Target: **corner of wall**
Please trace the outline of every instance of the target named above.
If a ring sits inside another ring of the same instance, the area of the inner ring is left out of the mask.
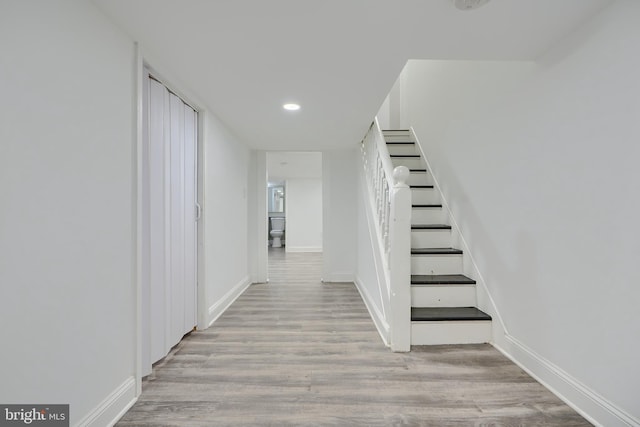
[[[243,294],[246,289],[251,285],[252,281],[249,275],[248,275],[232,287],[226,294],[207,309],[207,328],[211,326],[231,305],[239,296]]]
[[[134,376],[128,378],[118,387],[114,390],[96,407],[75,425],[79,427],[94,427],[109,426],[113,425],[134,405],[137,400],[136,393],[136,382]]]

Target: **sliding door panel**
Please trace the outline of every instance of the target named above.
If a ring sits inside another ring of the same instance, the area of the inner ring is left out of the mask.
[[[196,165],[197,113],[181,99],[152,77],[144,81],[143,93],[142,204],[142,308],[142,353],[143,375],[151,373],[151,364],[165,357],[173,346],[196,325],[197,266],[196,261],[197,226],[195,209],[197,193]]]
[[[149,189],[148,193],[149,205],[149,283],[150,355],[152,363],[167,355],[168,345],[166,339],[166,329],[167,291],[166,240],[166,223],[165,166],[167,139],[165,135],[165,106],[167,98],[167,91],[165,87],[154,80],[149,80],[149,139],[148,143],[149,157]]]
[[[196,216],[197,190],[196,152],[197,130],[197,116],[195,111],[189,106],[185,104],[185,117],[184,121],[185,127],[184,149],[185,211],[185,232],[184,236],[185,242],[184,246],[185,252],[185,279],[184,298],[185,308],[183,324],[183,334],[193,329],[197,322],[196,298],[197,290],[197,259],[196,255],[197,245],[197,227]]]

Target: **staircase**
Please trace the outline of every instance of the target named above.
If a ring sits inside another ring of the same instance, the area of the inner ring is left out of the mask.
[[[438,190],[434,187],[432,178],[409,130],[384,130],[383,135],[394,167],[405,166],[411,171],[408,183],[411,189],[412,202],[411,225],[411,345],[462,344],[490,342],[491,336],[491,317],[477,308],[475,281],[463,274],[463,251],[452,246],[452,228],[447,214],[443,208]]]

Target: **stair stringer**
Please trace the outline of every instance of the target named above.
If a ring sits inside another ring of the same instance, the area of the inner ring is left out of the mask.
[[[493,320],[491,335],[492,339],[491,344],[504,341],[504,338],[508,333],[506,326],[489,291],[485,281],[475,261],[468,245],[449,206],[447,199],[443,193],[427,157],[415,133],[413,127],[409,127],[410,137],[415,143],[420,154],[425,163],[433,181],[434,189],[440,197],[442,208],[449,219],[451,227],[453,245],[463,250],[462,258],[463,270],[465,275],[476,280],[476,299],[477,307],[491,316]]]
[[[367,185],[362,156],[358,156],[358,178],[362,200],[358,201],[363,204],[364,215],[366,218],[366,226],[367,232],[371,246],[376,279],[376,286],[382,306],[378,306],[363,280],[358,274],[355,278],[355,283],[358,290],[385,346],[391,347],[391,328],[389,323],[388,314],[390,312],[389,281],[388,270],[385,265],[385,259],[384,246],[379,236],[380,235],[378,225],[373,212],[375,208],[372,201],[372,196]]]

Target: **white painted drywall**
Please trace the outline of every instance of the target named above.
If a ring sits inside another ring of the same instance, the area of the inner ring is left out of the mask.
[[[288,178],[322,178],[322,154],[318,152],[297,152],[285,151],[283,152],[267,152],[267,166],[269,181],[282,181]]]
[[[385,99],[378,112],[376,116],[377,120],[381,129],[391,129],[391,124],[390,120],[391,114],[390,97],[390,93]]]
[[[134,192],[137,180],[135,171],[134,44],[87,1],[54,1],[3,1],[0,6],[0,215],[0,341],[2,345],[0,401],[4,403],[70,403],[70,424],[75,425],[117,390],[134,392],[136,333],[135,237]]]
[[[299,179],[293,178],[286,181],[285,202],[286,222],[285,226],[286,238],[286,252],[322,252],[323,239],[322,234],[322,179]]]
[[[323,237],[323,280],[327,282],[350,282],[354,281],[357,258],[356,254],[357,248],[356,242],[357,230],[357,196],[358,171],[355,166],[358,150],[343,150],[323,151],[322,157]]]
[[[250,155],[250,160],[248,194],[248,242],[249,266],[251,281],[255,283],[263,283],[268,280],[267,249],[268,240],[267,195],[267,152],[259,150],[251,150]]]
[[[640,2],[620,0],[561,42],[534,63],[474,62],[410,62],[405,70],[407,89],[403,94],[408,123],[414,127],[481,272],[503,318],[509,335],[496,343],[561,393],[593,420],[604,425],[633,425],[640,421],[640,368],[640,320],[637,306],[640,299],[640,270],[636,267],[640,256],[638,213],[640,209],[640,128],[637,121],[640,116],[640,58],[637,47],[640,43]]]
[[[205,113],[204,118],[204,196],[203,217],[205,233],[204,254],[207,309],[210,314],[206,322],[212,321],[211,316],[219,315],[231,298],[250,281],[248,249],[249,241],[248,231],[249,215],[248,198],[250,150],[240,141],[211,113]]]

